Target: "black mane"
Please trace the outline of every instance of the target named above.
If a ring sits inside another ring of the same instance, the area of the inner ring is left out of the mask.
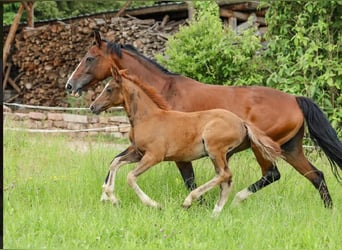
[[[132,52],[139,57],[148,62],[154,65],[164,73],[167,74],[174,75],[178,75],[178,74],[171,72],[153,60],[147,57],[138,51],[134,46],[130,44],[126,44],[122,45],[118,43],[105,41],[107,42],[107,53],[113,53],[117,54],[121,59],[122,57],[122,49]]]

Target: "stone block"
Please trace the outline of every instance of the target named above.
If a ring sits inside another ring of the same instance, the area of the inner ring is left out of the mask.
[[[37,120],[45,120],[47,119],[47,115],[43,113],[39,112],[29,112],[29,114],[28,114],[30,119]]]

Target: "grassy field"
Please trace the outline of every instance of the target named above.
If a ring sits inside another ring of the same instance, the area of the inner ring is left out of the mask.
[[[126,183],[126,176],[133,164],[120,168],[116,184],[116,193],[121,202],[120,206],[114,207],[110,204],[100,202],[101,188],[110,162],[115,155],[127,145],[127,141],[122,141],[118,148],[104,136],[79,138],[65,135],[28,134],[21,132],[13,132],[4,130],[4,248],[18,249],[29,248],[40,249],[44,248],[79,249],[89,248],[136,249],[308,249],[341,249],[342,243],[341,231],[342,227],[342,217],[341,213],[342,199],[341,186],[332,175],[326,158],[314,152],[309,154],[311,161],[324,172],[334,203],[334,208],[330,210],[324,208],[318,193],[310,183],[283,161],[278,162],[283,177],[277,182],[254,195],[239,207],[233,209],[229,205],[235,193],[260,178],[260,170],[250,151],[246,151],[236,155],[232,159],[230,165],[234,175],[234,190],[219,218],[214,219],[210,216],[218,195],[218,187],[205,195],[206,205],[196,203],[188,210],[183,210],[181,206],[187,193],[175,164],[167,162],[156,166],[139,178],[138,182],[144,191],[165,206],[160,210],[145,207]],[[209,159],[195,161],[195,172],[198,184],[205,182],[215,174]]]

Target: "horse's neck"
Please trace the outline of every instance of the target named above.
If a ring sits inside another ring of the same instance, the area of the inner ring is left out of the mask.
[[[121,69],[127,69],[129,74],[137,75],[142,81],[147,83],[151,86],[155,88],[160,94],[165,86],[169,81],[166,80],[170,77],[163,72],[150,62],[146,61],[133,53],[122,49],[122,58],[115,57],[116,65]]]
[[[157,113],[161,110],[155,102],[143,91],[137,86],[133,83],[129,81],[123,84],[123,94],[125,102],[124,107],[132,127],[142,120],[148,120],[152,116]]]

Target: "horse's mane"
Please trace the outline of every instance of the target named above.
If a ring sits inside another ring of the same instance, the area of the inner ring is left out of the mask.
[[[122,57],[122,49],[129,51],[136,55],[140,58],[154,65],[155,66],[164,73],[166,74],[173,75],[178,75],[178,74],[168,71],[168,70],[153,60],[140,53],[134,46],[130,44],[126,44],[122,45],[118,43],[106,41],[107,43],[107,53],[113,53],[117,54],[121,59]]]
[[[121,75],[125,78],[129,80],[139,87],[158,107],[164,110],[169,110],[171,109],[170,106],[161,96],[154,88],[143,82],[136,76],[130,75],[124,72],[122,72]]]

